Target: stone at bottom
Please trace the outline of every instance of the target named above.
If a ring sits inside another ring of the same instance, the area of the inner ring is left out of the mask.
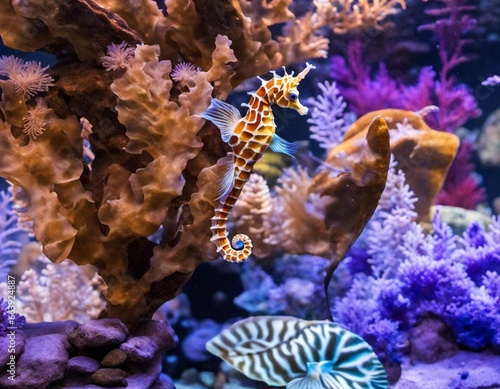
[[[127,374],[124,370],[116,368],[101,368],[92,375],[91,379],[95,384],[107,387],[126,386],[127,384],[126,380]]]
[[[65,344],[66,340],[65,336],[57,334],[51,334],[47,335],[27,338],[24,351],[16,362],[15,373],[15,381],[10,381],[8,378],[9,371],[3,372],[0,376],[0,388],[37,389],[47,388],[51,383],[59,380],[63,377],[68,359],[68,354],[65,348]]]

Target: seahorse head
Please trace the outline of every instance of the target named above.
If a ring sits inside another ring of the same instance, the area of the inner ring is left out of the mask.
[[[299,100],[299,93],[297,88],[301,80],[305,78],[306,74],[315,67],[307,62],[306,68],[296,76],[294,78],[293,71],[291,74],[287,74],[285,67],[283,76],[278,76],[275,72],[273,78],[265,83],[269,100],[271,103],[275,103],[281,107],[294,109],[301,115],[307,114],[308,108],[302,105]]]

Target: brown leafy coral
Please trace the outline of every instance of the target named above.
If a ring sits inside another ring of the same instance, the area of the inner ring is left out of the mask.
[[[346,155],[354,155],[364,148],[359,140],[364,138],[373,119],[378,116],[384,118],[387,123],[391,140],[391,150],[399,166],[404,173],[408,183],[418,199],[415,205],[415,209],[421,221],[430,221],[430,209],[435,198],[441,189],[449,168],[455,157],[459,144],[459,139],[456,135],[432,129],[426,124],[423,118],[424,112],[415,112],[397,109],[386,109],[369,113],[363,116],[351,125],[344,136],[343,142],[330,150],[327,159],[331,165],[341,169]]]
[[[44,50],[55,54],[62,60],[50,71],[55,85],[33,90],[39,100],[36,105],[31,93],[25,95],[11,79],[0,80],[2,92],[0,123],[0,175],[22,188],[29,202],[25,216],[33,221],[35,235],[49,260],[57,263],[69,258],[79,265],[90,263],[97,267],[108,288],[106,314],[119,318],[132,327],[143,317],[151,316],[162,303],[177,295],[199,263],[217,258],[215,247],[210,241],[210,223],[217,191],[215,184],[222,171],[216,161],[227,153],[217,129],[196,116],[207,107],[212,95],[225,96],[238,84],[246,79],[288,63],[326,54],[327,41],[304,19],[301,33],[289,33],[294,26],[285,28],[283,39],[274,40],[269,30],[270,25],[283,22],[295,23],[287,0],[249,2],[188,0],[184,2],[166,0],[164,12],[149,0],[132,1],[46,0],[39,2],[14,2],[2,0],[0,4],[0,35],[7,46],[27,51]],[[319,251],[334,257],[337,244],[331,205],[346,199],[354,204],[356,200],[338,191],[338,185],[369,186],[362,175],[333,179],[328,174],[315,179],[309,189],[312,196],[325,197],[321,201],[324,221],[318,221],[328,242]],[[172,64],[187,61],[200,68],[185,87],[175,88],[171,78]],[[89,167],[84,159],[85,149],[81,121],[90,123],[92,129],[88,137],[94,156]],[[25,132],[38,105],[46,108],[37,122],[36,140]],[[122,49],[121,61],[109,63],[106,52],[111,43]],[[379,198],[373,194],[357,226],[356,232]],[[296,251],[310,249],[289,237],[285,249]],[[382,162],[374,176],[383,181],[385,166]],[[372,169],[370,158],[365,159],[367,172]],[[161,237],[156,241],[147,237],[154,233]],[[376,134],[384,127],[378,121]]]

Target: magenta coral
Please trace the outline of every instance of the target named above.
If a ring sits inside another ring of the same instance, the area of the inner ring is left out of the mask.
[[[348,109],[361,116],[369,112],[386,108],[396,108],[401,106],[400,94],[398,90],[398,84],[395,80],[391,79],[384,64],[380,64],[379,70],[374,79],[371,79],[371,68],[363,63],[362,52],[362,42],[354,40],[349,42],[346,60],[339,56],[332,56],[331,69],[333,78],[337,81],[341,95],[348,101]]]
[[[478,177],[473,174],[474,166],[470,161],[472,152],[472,143],[468,141],[463,141],[454,162],[450,168],[445,182],[441,191],[436,199],[437,204],[461,207],[467,209],[476,209],[477,205],[486,199],[485,189],[481,187],[481,183]]]

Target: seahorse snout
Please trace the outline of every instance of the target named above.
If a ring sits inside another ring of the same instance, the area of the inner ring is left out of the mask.
[[[302,114],[302,116],[307,114],[308,112],[308,108],[300,104],[297,109],[297,111],[301,116]]]

